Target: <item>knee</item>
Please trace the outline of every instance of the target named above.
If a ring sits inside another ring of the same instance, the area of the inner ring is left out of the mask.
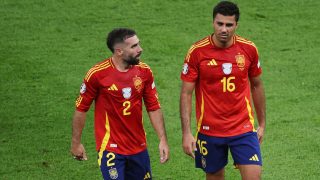
[[[207,173],[206,175],[206,179],[209,180],[223,180],[224,178],[224,169],[222,169],[218,171],[213,173]]]

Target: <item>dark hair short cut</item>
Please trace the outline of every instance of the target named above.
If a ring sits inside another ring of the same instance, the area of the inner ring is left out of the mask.
[[[239,9],[237,5],[235,3],[227,1],[220,1],[213,9],[213,19],[215,19],[215,18],[218,13],[225,16],[231,16],[235,15],[236,22],[238,22],[240,15]]]
[[[110,50],[113,54],[114,52],[114,47],[116,44],[124,42],[127,39],[136,35],[136,32],[134,30],[127,28],[115,28],[117,29],[113,29],[107,36],[106,42],[107,46]]]

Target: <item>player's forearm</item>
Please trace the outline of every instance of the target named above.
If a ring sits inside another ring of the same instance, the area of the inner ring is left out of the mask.
[[[185,134],[191,133],[190,118],[191,120],[191,112],[192,94],[190,94],[182,92],[180,98],[180,115],[181,121],[182,133]]]
[[[159,140],[163,140],[167,141],[167,138],[166,133],[164,120],[162,111],[160,110],[162,109],[158,109],[158,110],[148,112],[152,125],[156,132],[158,136]]]
[[[76,145],[81,143],[81,139],[82,131],[85,125],[86,113],[77,111],[76,110],[73,117],[72,128],[72,144]]]
[[[264,90],[262,82],[260,82],[260,83],[253,87],[252,88],[252,96],[254,104],[255,110],[256,112],[259,125],[260,128],[265,128],[266,124],[266,112],[265,95]]]

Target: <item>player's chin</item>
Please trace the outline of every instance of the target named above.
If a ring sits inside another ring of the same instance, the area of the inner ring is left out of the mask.
[[[138,65],[140,61],[139,59],[135,58],[136,59],[133,59],[127,63],[130,65]]]
[[[219,39],[221,43],[225,43],[229,41],[231,39],[227,36],[220,36],[220,38]]]
[[[138,56],[136,56],[135,59],[136,64],[139,64],[140,60],[140,55]]]

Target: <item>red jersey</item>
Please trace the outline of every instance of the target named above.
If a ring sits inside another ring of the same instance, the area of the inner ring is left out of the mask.
[[[130,155],[138,153],[146,149],[146,138],[143,125],[142,112],[142,98],[144,101],[147,111],[153,111],[159,109],[160,105],[157,98],[157,94],[151,69],[144,63],[139,62],[139,65],[132,66],[127,72],[121,72],[116,69],[112,62],[111,58],[109,58],[91,68],[86,75],[80,90],[80,95],[76,102],[76,109],[79,111],[84,112],[88,111],[93,100],[95,100],[94,125],[95,129],[96,149],[100,153],[106,150],[120,154],[126,155]]]
[[[233,44],[227,48],[220,48],[214,45],[211,35],[193,44],[189,50],[184,61],[183,70],[181,74],[181,80],[188,82],[195,82],[196,104],[197,131],[210,136],[225,137],[239,135],[254,130],[254,117],[251,102],[249,77],[254,77],[260,75],[262,71],[260,66],[258,54],[256,47],[252,42],[238,36],[233,36]]]

